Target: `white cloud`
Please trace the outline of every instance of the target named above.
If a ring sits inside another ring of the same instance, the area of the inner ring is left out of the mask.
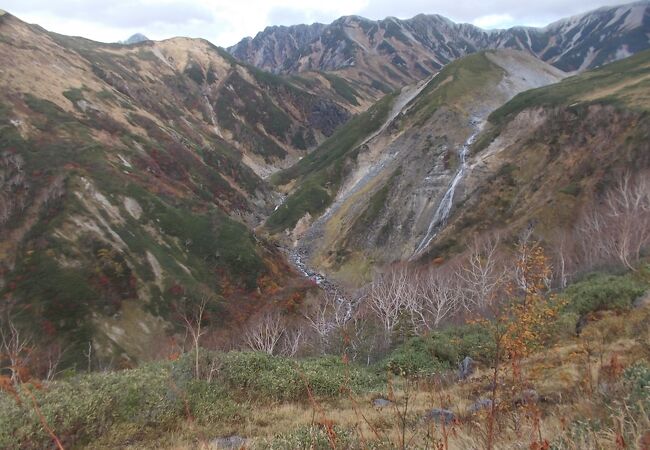
[[[491,14],[479,17],[473,20],[473,24],[479,27],[487,29],[506,28],[514,24],[514,18],[509,14]]]
[[[419,13],[440,14],[458,22],[470,22],[486,28],[519,25],[539,26],[561,18],[590,10],[604,5],[625,3],[629,0],[548,0],[531,3],[518,0],[469,1],[429,0],[301,0],[39,0],[4,0],[2,8],[29,22],[39,24],[50,30],[65,34],[78,35],[106,42],[121,40],[136,32],[141,32],[153,39],[162,39],[177,36],[203,37],[221,46],[232,45],[244,37],[253,35],[270,25],[319,22],[328,23],[343,15],[359,14],[372,19],[381,19],[387,16],[409,18]]]

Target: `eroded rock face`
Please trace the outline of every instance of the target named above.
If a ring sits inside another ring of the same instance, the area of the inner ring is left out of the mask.
[[[308,122],[311,127],[321,130],[325,136],[329,136],[333,133],[335,129],[350,118],[350,113],[331,102],[320,100],[314,103],[308,117]]]
[[[474,183],[485,183],[485,177],[475,166],[470,150],[489,113],[522,90],[561,80],[564,73],[526,53],[506,50],[469,56],[450,65],[432,79],[406,87],[395,97],[385,123],[376,130],[359,139],[360,143],[341,167],[342,180],[335,198],[328,210],[319,217],[314,217],[310,230],[303,234],[302,242],[314,262],[321,266],[319,270],[346,277],[345,266],[359,267],[371,260],[376,265],[419,257],[425,253],[433,239],[444,227]],[[465,67],[481,67],[482,80],[466,79]],[[445,200],[444,215],[436,214]]]

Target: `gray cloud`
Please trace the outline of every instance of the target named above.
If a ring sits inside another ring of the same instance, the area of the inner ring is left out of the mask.
[[[3,8],[17,15],[21,13],[38,14],[43,13],[68,19],[84,20],[104,25],[123,28],[146,27],[156,24],[186,24],[190,22],[202,22],[208,24],[214,20],[212,11],[201,4],[179,0],[152,3],[139,0],[116,0],[112,1],[98,0],[78,0],[56,1],[32,0],[5,0]]]
[[[302,9],[282,7],[276,7],[271,10],[267,16],[268,25],[283,25],[308,24],[316,22],[325,23],[330,23],[337,18],[330,15],[308,11]]]
[[[612,5],[630,3],[630,0],[546,0],[539,2],[531,2],[515,0],[473,1],[425,0],[402,0],[398,2],[391,0],[372,0],[369,4],[360,14],[376,19],[392,16],[403,18],[408,18],[420,13],[443,15],[455,21],[471,23],[483,16],[507,14],[513,18],[514,23],[524,25],[545,25],[558,19],[589,11],[605,5]]]
[[[2,8],[20,17],[61,33],[82,35],[96,40],[111,41],[124,39],[134,32],[141,32],[154,39],[159,39],[176,36],[202,37],[222,46],[232,45],[245,36],[253,36],[266,26],[316,22],[330,23],[341,15],[360,15],[373,19],[382,19],[388,16],[409,18],[420,13],[443,15],[457,22],[481,23],[487,26],[503,27],[515,25],[542,26],[561,18],[585,12],[606,5],[629,3],[625,0],[546,0],[542,2],[527,2],[520,0],[467,1],[459,0],[245,0],[3,0]]]

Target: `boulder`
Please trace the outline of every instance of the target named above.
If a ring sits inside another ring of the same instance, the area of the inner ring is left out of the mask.
[[[466,356],[459,364],[458,376],[460,380],[465,380],[474,373],[475,369],[475,364],[474,360],[470,357]]]
[[[475,414],[482,410],[488,410],[492,408],[492,400],[490,399],[479,399],[468,408],[469,413],[471,414]]]
[[[444,409],[434,408],[425,414],[424,419],[428,421],[433,421],[437,423],[443,423],[448,425],[454,422],[456,418],[455,414],[452,411]]]
[[[377,409],[381,409],[389,406],[393,404],[390,400],[383,398],[375,398],[372,403],[375,408]]]
[[[646,292],[642,295],[633,301],[633,306],[635,308],[641,308],[650,305],[650,290]]]
[[[215,449],[234,450],[244,448],[246,443],[246,439],[240,436],[234,435],[229,436],[216,438],[211,441],[211,448]]]

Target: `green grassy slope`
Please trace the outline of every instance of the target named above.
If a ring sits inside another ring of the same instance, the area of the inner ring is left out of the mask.
[[[344,174],[346,162],[355,158],[355,153],[359,144],[373,132],[379,129],[388,116],[395,94],[386,96],[367,111],[355,117],[343,126],[315,150],[290,168],[273,175],[271,182],[276,185],[283,185],[293,181],[297,183],[297,188],[291,193],[283,205],[270,215],[266,222],[266,227],[272,232],[277,232],[295,226],[298,220],[308,212],[314,216],[325,210],[335,197]]]
[[[216,300],[209,322],[215,325],[233,325],[253,311],[305,289],[278,250],[250,231],[271,208],[271,187],[244,162],[245,156],[272,164],[291,152],[302,151],[314,143],[304,137],[301,149],[293,145],[295,134],[306,135],[309,128],[326,135],[348,116],[345,109],[281,78],[238,63],[225,52],[201,40],[178,39],[132,46],[110,45],[50,33],[5,14],[0,21],[0,62],[9,69],[0,74],[3,89],[0,93],[0,261],[1,293],[21,322],[46,342],[58,342],[70,348],[64,361],[66,366],[80,365],[90,341],[99,359],[127,365],[151,357],[152,349],[177,329],[179,307],[208,296]],[[331,122],[314,123],[311,118],[312,108],[332,112]],[[63,61],[59,66],[41,61]],[[268,279],[274,279],[273,294]]]
[[[650,168],[650,122],[648,114],[650,107],[650,52],[646,51],[620,61],[566,79],[555,84],[521,93],[490,114],[488,123],[472,148],[472,153],[479,158],[489,146],[491,154],[487,159],[492,168],[480,175],[485,181],[475,180],[472,191],[459,208],[448,229],[430,251],[430,257],[451,253],[464,237],[479,230],[498,228],[504,231],[536,223],[540,231],[550,235],[559,228],[570,227],[576,219],[579,211],[594,202],[626,172],[633,173]]]

